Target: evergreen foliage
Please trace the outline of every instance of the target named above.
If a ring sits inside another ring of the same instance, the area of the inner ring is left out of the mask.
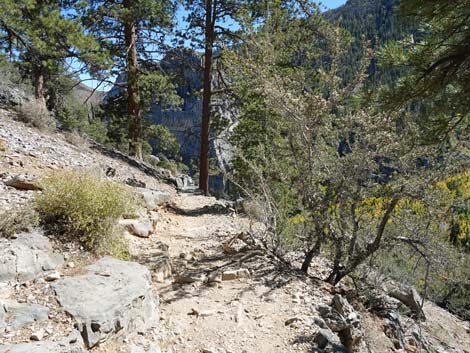
[[[74,58],[86,63],[91,71],[95,71],[109,63],[109,58],[106,51],[102,51],[97,41],[93,37],[86,33],[80,23],[72,16],[66,15],[79,2],[75,1],[41,0],[16,1],[6,0],[1,2],[0,9],[0,44],[2,49],[9,57],[10,61],[20,61],[23,72],[32,78],[36,99],[45,100],[45,85],[56,73],[61,71],[66,59]]]
[[[174,89],[168,78],[160,71],[155,69],[155,64],[165,48],[165,35],[171,27],[175,4],[172,0],[158,1],[143,0],[135,1],[128,0],[122,1],[110,1],[92,0],[83,10],[83,23],[88,30],[96,36],[102,47],[107,49],[113,59],[114,65],[111,72],[124,78],[125,82],[121,90],[125,95],[127,125],[128,129],[129,153],[138,159],[143,159],[144,129],[143,115],[149,104],[157,100],[175,100]]]
[[[419,105],[424,107],[417,112],[422,120],[429,141],[441,140],[448,137],[449,130],[460,129],[461,138],[468,138],[468,128],[470,124],[470,93],[469,88],[470,76],[470,29],[468,25],[468,19],[470,15],[470,2],[466,0],[460,0],[451,2],[442,0],[433,0],[427,1],[414,0],[401,3],[402,14],[420,21],[420,35],[387,45],[383,50],[380,57],[384,65],[407,68],[407,75],[393,83],[389,89],[384,91],[384,98],[387,107],[393,109],[397,106],[409,105],[414,106]]]
[[[267,225],[265,233],[258,235],[270,249],[280,254],[291,249],[302,249],[306,252],[302,269],[307,272],[311,259],[322,250],[329,254],[333,262],[332,270],[327,280],[334,284],[355,271],[368,259],[382,249],[398,246],[405,238],[418,241],[415,234],[409,232],[409,224],[418,224],[416,216],[424,216],[420,207],[416,207],[427,198],[428,187],[433,179],[448,175],[450,166],[456,170],[466,163],[449,149],[415,144],[419,129],[413,116],[405,111],[397,111],[385,114],[358,90],[366,76],[365,72],[369,61],[368,52],[363,53],[362,65],[355,75],[355,79],[345,86],[341,79],[341,64],[349,52],[349,38],[341,35],[341,30],[322,21],[315,12],[293,20],[291,13],[281,11],[267,21],[264,25],[248,34],[244,44],[235,51],[225,54],[227,67],[233,80],[233,88],[240,106],[241,116],[233,140],[238,149],[233,178],[242,191],[262,208],[257,217]],[[436,226],[433,232],[425,233],[418,239],[431,249],[433,241],[446,241]],[[370,215],[366,211],[369,200],[382,200]],[[318,65],[317,61],[326,52],[328,62]],[[425,167],[418,167],[418,162],[426,155]],[[315,38],[314,43],[301,40],[305,37]],[[440,162],[444,157],[448,165]]]
[[[373,50],[378,50],[385,44],[413,36],[416,31],[416,24],[412,19],[400,16],[398,9],[399,0],[348,0],[346,4],[338,8],[325,12],[325,18],[330,22],[335,23],[350,33],[353,39],[352,43],[344,59],[339,75],[346,82],[350,82],[355,76],[355,72],[359,69],[359,65],[363,59],[364,52],[363,47],[365,41]],[[403,74],[403,69],[397,68],[384,68],[379,65],[377,58],[373,57],[367,70],[368,78],[365,83],[366,87],[374,89],[381,85],[392,83]]]

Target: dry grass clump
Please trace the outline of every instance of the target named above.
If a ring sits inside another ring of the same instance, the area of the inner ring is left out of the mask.
[[[30,231],[39,224],[39,218],[37,213],[32,206],[25,205],[21,205],[9,210],[4,210],[0,212],[0,237],[10,238],[19,233],[23,232]]]
[[[56,129],[56,121],[53,115],[47,108],[43,101],[34,99],[30,99],[24,101],[17,109],[17,113],[16,120],[23,122],[32,126],[42,131],[52,131]]]
[[[78,131],[74,130],[70,131],[64,132],[64,137],[67,142],[82,150],[86,149],[88,147],[88,143],[85,137],[82,136]]]

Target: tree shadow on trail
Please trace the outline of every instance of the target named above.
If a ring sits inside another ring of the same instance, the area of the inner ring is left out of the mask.
[[[233,290],[239,291],[237,296],[241,296],[245,293],[250,292],[255,292],[256,288],[263,287],[263,292],[255,294],[260,298],[269,296],[271,292],[289,285],[296,280],[303,282],[308,282],[313,287],[321,286],[322,280],[309,276],[281,261],[274,256],[268,254],[263,250],[255,248],[247,248],[230,254],[224,253],[222,247],[220,252],[204,255],[191,262],[187,268],[178,270],[178,259],[174,259],[176,263],[174,267],[176,273],[184,273],[188,271],[192,273],[194,277],[205,277],[205,282],[195,281],[192,283],[178,283],[174,282],[163,287],[159,290],[163,297],[170,296],[164,299],[164,302],[171,303],[184,299],[203,296],[207,295],[209,291],[217,290],[217,286],[235,282],[233,281],[220,281],[221,274],[227,270],[233,270],[246,269],[252,274],[249,279],[240,279],[235,280],[237,285],[229,287]],[[219,282],[211,281],[215,276],[219,276]]]
[[[233,210],[226,206],[219,204],[215,204],[213,205],[207,205],[200,208],[194,209],[188,209],[180,208],[176,206],[172,205],[167,206],[168,211],[178,215],[193,217],[197,217],[203,215],[228,215],[233,213]]]

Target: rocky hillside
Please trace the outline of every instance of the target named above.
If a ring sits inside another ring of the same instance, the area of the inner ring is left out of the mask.
[[[278,352],[411,352],[468,353],[470,345],[470,326],[432,303],[422,300],[413,288],[404,288],[384,279],[371,276],[370,290],[364,294],[350,278],[336,289],[322,280],[327,272],[326,259],[317,258],[308,277],[265,252],[263,247],[250,236],[251,222],[224,201],[175,190],[175,181],[161,170],[155,170],[122,155],[85,144],[72,145],[60,133],[43,133],[14,120],[14,113],[0,109],[0,212],[5,215],[16,206],[27,207],[41,191],[40,177],[63,170],[78,169],[117,183],[125,183],[140,200],[134,216],[120,219],[131,254],[130,262],[91,254],[75,243],[60,241],[39,227],[0,240],[0,353],[112,353],[203,352],[207,353]],[[291,263],[296,264],[299,256],[291,254]]]

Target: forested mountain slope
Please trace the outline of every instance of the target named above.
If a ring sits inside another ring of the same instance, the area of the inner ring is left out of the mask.
[[[331,22],[337,23],[351,34],[353,41],[351,47],[348,51],[347,59],[344,63],[343,74],[343,78],[347,81],[352,80],[364,54],[363,46],[365,41],[369,42],[368,46],[374,50],[376,50],[389,41],[399,40],[407,36],[413,35],[416,30],[416,26],[410,19],[399,15],[398,10],[399,0],[349,0],[344,5],[325,13],[326,19]],[[376,59],[372,59],[371,64],[368,69],[369,76],[368,83],[375,87],[381,84],[393,82],[400,74],[398,70],[387,68],[381,68],[378,64]]]

